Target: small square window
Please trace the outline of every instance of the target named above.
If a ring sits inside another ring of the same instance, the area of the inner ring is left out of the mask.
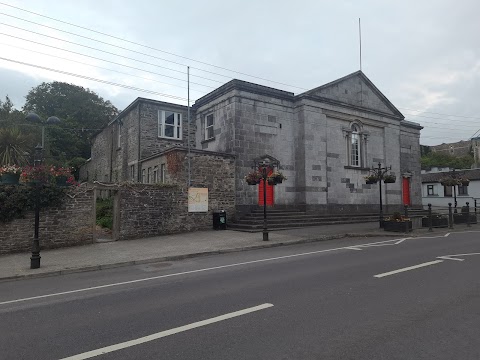
[[[182,117],[180,113],[176,113],[168,111],[158,111],[158,136],[161,137],[182,140]]]

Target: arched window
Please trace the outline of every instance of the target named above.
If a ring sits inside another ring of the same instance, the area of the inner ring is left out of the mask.
[[[362,156],[361,152],[361,148],[360,127],[356,124],[352,124],[351,126],[350,143],[350,166],[361,166],[361,156]]]

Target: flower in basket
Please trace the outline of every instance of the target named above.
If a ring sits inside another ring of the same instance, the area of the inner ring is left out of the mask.
[[[52,178],[51,169],[44,166],[35,166],[37,167],[29,166],[25,166],[21,174],[21,178],[22,182],[29,183],[39,183],[46,184],[52,182]]]
[[[18,175],[22,173],[22,168],[16,165],[5,165],[1,167],[0,168],[0,176],[4,175],[5,174],[11,174]]]
[[[400,213],[399,212],[395,212],[393,215],[385,218],[384,221],[402,222],[410,221],[410,218],[406,217]]]
[[[374,174],[370,174],[364,177],[364,178],[367,184],[373,184],[377,182],[378,181],[378,177]]]
[[[276,184],[281,183],[288,178],[282,174],[280,171],[274,171],[268,176],[267,180],[269,184]]]
[[[72,174],[72,169],[67,167],[56,167],[52,166],[51,168],[50,166],[50,171],[51,175],[55,178],[56,185],[59,186],[69,186],[72,181],[74,182],[74,180]]]
[[[387,174],[383,176],[384,183],[395,183],[396,181],[396,176],[393,174]]]
[[[259,183],[262,178],[262,174],[260,172],[256,171],[253,171],[251,172],[245,176],[245,180],[248,184],[253,185],[255,185]]]

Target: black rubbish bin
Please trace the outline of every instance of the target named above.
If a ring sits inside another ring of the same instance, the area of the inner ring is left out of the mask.
[[[223,210],[213,211],[213,229],[218,230],[226,230],[227,223],[227,219],[226,212]]]

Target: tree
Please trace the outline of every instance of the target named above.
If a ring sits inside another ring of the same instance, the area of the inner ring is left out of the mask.
[[[471,168],[472,164],[474,163],[474,159],[472,155],[465,155],[460,157],[456,157],[448,154],[435,152],[431,152],[421,157],[421,165],[422,169],[427,169],[433,167],[449,167],[459,169],[464,169]]]
[[[47,153],[54,159],[68,160],[77,157],[90,158],[90,143],[91,135],[108,124],[120,112],[110,101],[106,101],[93,91],[76,85],[60,82],[52,82],[50,83],[43,83],[31,89],[26,97],[26,102],[23,108],[24,112],[33,111],[45,120],[50,116],[58,116],[62,121],[58,125],[46,127],[48,142],[46,142]]]

